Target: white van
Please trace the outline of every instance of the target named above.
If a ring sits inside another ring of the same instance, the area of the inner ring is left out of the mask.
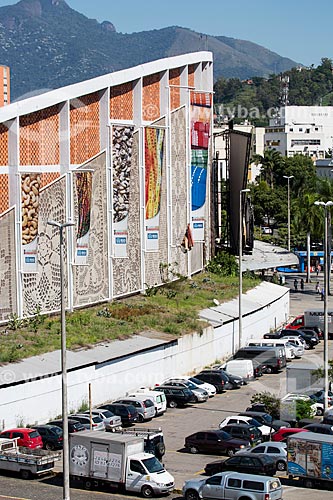
[[[257,346],[278,347],[282,347],[285,349],[286,359],[288,361],[290,361],[295,358],[295,350],[293,345],[291,345],[287,339],[265,339],[259,338],[261,339],[252,339],[248,342],[248,346]]]
[[[237,375],[242,377],[246,380],[250,380],[254,378],[254,370],[252,360],[242,359],[240,360],[231,360],[226,363],[223,365],[223,369],[227,372],[233,375]]]
[[[159,415],[163,415],[167,408],[167,404],[166,399],[164,392],[160,391],[153,391],[148,388],[140,388],[134,393],[128,394],[128,397],[137,397],[142,399],[142,398],[146,397],[152,400],[153,400],[155,406],[156,412],[156,416]]]

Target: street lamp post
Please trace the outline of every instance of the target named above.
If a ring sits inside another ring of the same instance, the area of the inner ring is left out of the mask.
[[[288,252],[290,252],[290,179],[295,177],[293,175],[289,176],[282,176],[287,179],[288,185]]]
[[[63,431],[63,500],[70,500],[69,473],[69,444],[68,421],[67,383],[66,345],[66,328],[65,311],[64,288],[64,239],[63,230],[68,227],[75,224],[71,222],[63,223],[63,224],[53,221],[49,221],[46,223],[59,229],[60,237],[60,284],[61,306],[61,359],[62,381],[62,409]]]
[[[242,266],[242,261],[243,239],[243,216],[242,203],[243,193],[249,192],[251,189],[244,189],[240,191],[239,202],[239,326],[238,347],[241,348],[242,338],[242,271],[243,273]]]
[[[328,410],[328,392],[329,388],[328,371],[328,277],[329,275],[328,270],[328,266],[330,263],[330,259],[328,253],[328,207],[332,206],[333,202],[331,201],[324,202],[320,201],[316,201],[315,205],[324,207],[325,218],[324,231],[324,411]]]

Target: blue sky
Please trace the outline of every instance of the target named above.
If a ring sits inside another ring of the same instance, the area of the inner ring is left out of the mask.
[[[202,33],[213,35],[223,35],[255,42],[279,54],[306,65],[318,65],[322,57],[333,58],[332,34],[333,30],[333,0],[202,0],[166,0],[162,2],[155,0],[124,0],[120,1],[104,0],[66,0],[69,6],[90,18],[100,21],[107,20],[114,24],[118,32],[128,33],[177,25],[189,28]],[[18,3],[14,0],[0,0],[0,6]]]

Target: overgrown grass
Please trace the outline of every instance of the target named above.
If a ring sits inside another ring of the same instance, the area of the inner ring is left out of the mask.
[[[66,323],[67,345],[68,349],[75,349],[92,346],[97,343],[110,341],[116,339],[123,339],[146,330],[151,330],[177,336],[195,331],[201,331],[206,324],[198,319],[198,312],[203,309],[214,305],[213,298],[222,303],[238,296],[238,280],[234,277],[219,276],[208,272],[202,272],[191,279],[168,283],[162,287],[158,288],[155,294],[145,295],[139,295],[105,304],[66,314]],[[39,321],[27,321],[15,329],[3,328],[0,332],[0,362],[5,363],[56,350],[61,348],[60,321],[60,316],[45,317]],[[251,278],[244,275],[243,280],[243,291],[245,292],[261,282],[258,278]]]

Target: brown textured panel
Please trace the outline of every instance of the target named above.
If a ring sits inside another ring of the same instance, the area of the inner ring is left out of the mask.
[[[16,263],[15,229],[15,213],[14,208],[0,217],[0,226],[1,230],[0,245],[0,288],[1,292],[0,311],[0,321],[7,320],[11,314],[17,313],[17,302]]]
[[[157,74],[150,75],[143,78],[142,99],[142,119],[146,121],[150,121],[155,120],[160,117],[160,73],[155,73]]]
[[[4,166],[8,165],[8,131],[7,127],[3,124],[0,124],[0,165]]]
[[[81,164],[88,160],[100,152],[99,95],[98,91],[81,97],[71,101],[70,110],[70,156],[72,164]]]
[[[179,89],[180,81],[180,68],[178,68],[170,70],[169,74],[170,94],[170,106],[171,110],[175,110],[174,109],[179,107],[180,105],[180,87]],[[172,85],[175,85],[179,87],[172,87]]]
[[[188,84],[190,87],[194,87],[195,85],[195,65],[189,65],[188,68]]]
[[[8,209],[9,207],[9,182],[8,175],[6,174],[0,174],[0,213]]]
[[[55,105],[30,114],[26,115],[20,117],[20,165],[52,165],[60,163],[59,125],[59,110],[57,105]]]
[[[43,187],[49,184],[55,180],[60,176],[59,172],[48,172],[46,173],[42,173],[41,176],[41,187]]]
[[[133,82],[129,82],[110,88],[110,119],[129,120],[133,120]]]

